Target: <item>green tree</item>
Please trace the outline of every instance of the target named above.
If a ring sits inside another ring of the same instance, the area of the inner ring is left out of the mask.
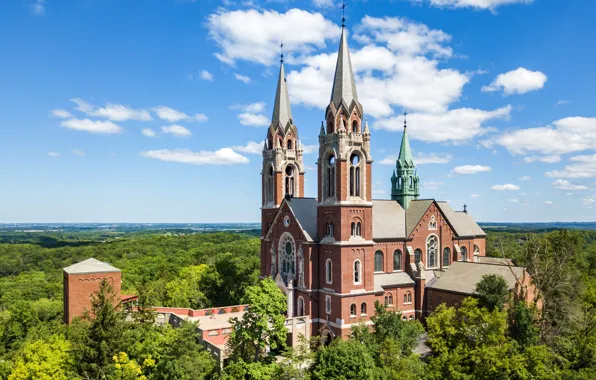
[[[201,284],[207,270],[207,265],[203,264],[202,265],[185,267],[181,270],[178,277],[166,284],[166,288],[168,299],[165,306],[180,307],[185,307],[197,309],[207,307],[207,299],[205,295],[201,290]]]
[[[228,364],[225,368],[221,376],[221,380],[238,380],[242,379],[247,380],[277,380],[278,368],[278,363],[251,362],[247,363],[241,359],[238,359]]]
[[[13,372],[8,376],[8,380],[26,380],[30,379],[49,380],[68,380],[78,378],[74,369],[74,358],[72,354],[71,344],[62,336],[54,335],[47,341],[43,341],[39,340],[27,342],[23,347],[16,355]]]
[[[382,370],[384,374],[384,378],[388,380],[414,380],[423,379],[425,376],[425,365],[418,355],[411,354],[407,356],[403,356],[403,345],[397,340],[387,339],[382,345],[380,349],[379,361],[379,366]]]
[[[358,341],[353,339],[348,340],[336,339],[331,345],[321,348],[316,354],[315,360],[313,364],[311,378],[314,380],[332,380],[336,379],[341,380],[367,380],[380,379],[382,375],[380,370],[376,366],[375,362],[370,352],[365,345]]]
[[[539,343],[539,329],[537,325],[535,307],[526,305],[525,301],[516,301],[509,311],[509,335],[519,343],[522,348],[530,347]]]
[[[399,351],[401,356],[409,356],[416,344],[419,337],[424,331],[424,329],[419,321],[403,321],[401,312],[392,312],[383,307],[377,300],[375,303],[375,315],[370,318],[374,324],[373,331],[373,337],[379,346],[389,339],[395,341],[400,347]]]
[[[287,302],[285,296],[269,277],[260,281],[257,285],[247,288],[243,302],[249,304],[249,310],[245,312],[241,319],[232,318],[232,330],[228,342],[232,359],[241,359],[247,362],[259,362],[267,347],[271,350],[269,356],[270,358],[276,350],[285,348],[287,331],[284,325]]]
[[[507,282],[503,276],[496,274],[487,274],[482,276],[481,280],[476,285],[475,291],[479,299],[479,304],[481,307],[485,307],[490,310],[497,309],[501,312],[509,299],[509,287]]]

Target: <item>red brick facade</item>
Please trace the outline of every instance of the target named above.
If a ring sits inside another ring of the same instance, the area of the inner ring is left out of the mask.
[[[105,277],[112,286],[118,302],[120,301],[121,287],[121,272],[117,271],[113,272],[90,273],[78,274],[69,274],[64,272],[63,284],[64,298],[64,322],[68,324],[76,317],[81,317],[85,310],[89,310],[91,305],[90,301],[91,295],[99,290],[100,284]]]

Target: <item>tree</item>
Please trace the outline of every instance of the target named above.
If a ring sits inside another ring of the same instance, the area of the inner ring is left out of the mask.
[[[365,345],[358,341],[353,339],[348,340],[336,339],[329,346],[321,348],[316,354],[315,360],[313,364],[311,378],[314,380],[331,380],[335,379],[342,380],[372,380],[381,378],[381,371],[376,367],[375,362],[371,354]]]
[[[418,355],[411,354],[407,356],[402,355],[403,345],[397,340],[387,339],[382,345],[380,349],[379,362],[379,367],[382,368],[386,380],[417,380],[425,377],[425,364],[420,359]]]
[[[391,312],[381,305],[379,301],[375,301],[375,315],[370,319],[374,323],[373,332],[373,336],[377,344],[381,345],[388,340],[394,340],[400,347],[399,352],[401,356],[409,356],[416,344],[419,336],[425,331],[419,321],[403,321],[401,312]]]
[[[509,298],[509,287],[507,282],[503,276],[496,274],[487,274],[482,276],[481,280],[476,285],[476,293],[479,299],[479,304],[481,307],[485,307],[489,310],[497,309],[502,311]]]
[[[231,351],[230,358],[235,359],[241,359],[247,362],[258,362],[267,347],[272,351],[285,348],[287,331],[284,325],[287,305],[286,297],[269,277],[260,281],[257,285],[247,288],[243,302],[249,304],[249,310],[245,312],[241,319],[232,318],[232,330],[228,342],[228,346]],[[274,353],[270,352],[269,357]]]
[[[165,306],[180,307],[185,307],[197,309],[206,307],[208,301],[205,295],[201,290],[201,284],[204,276],[207,271],[207,265],[203,264],[202,265],[185,267],[181,270],[178,277],[166,284],[168,299]]]
[[[509,335],[519,343],[522,348],[530,347],[538,343],[539,339],[539,329],[536,322],[536,311],[535,307],[527,305],[522,299],[514,303],[513,307],[510,308],[509,313]]]
[[[28,379],[51,380],[68,380],[78,378],[74,370],[74,358],[71,352],[71,344],[62,336],[54,335],[47,341],[37,340],[26,343],[21,350],[17,353],[13,371],[8,377],[9,380],[24,380]]]

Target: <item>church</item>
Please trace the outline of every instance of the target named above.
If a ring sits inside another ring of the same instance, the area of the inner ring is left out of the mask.
[[[483,273],[502,272],[510,277],[508,267],[485,258],[486,234],[466,211],[455,211],[447,202],[430,199],[419,199],[420,181],[410,147],[405,120],[399,155],[391,179],[391,199],[377,200],[372,198],[372,177],[371,132],[364,116],[364,109],[357,94],[345,28],[343,25],[341,35],[331,95],[318,136],[319,146],[317,166],[318,198],[304,198],[305,170],[297,123],[292,115],[282,56],[271,122],[263,148],[262,189],[261,278],[272,277],[288,298],[288,318],[305,315],[310,317],[312,335],[321,335],[325,340],[350,334],[352,325],[359,323],[371,324],[375,301],[394,311],[400,311],[404,320],[423,319],[441,302],[454,303],[473,292],[473,287]],[[516,281],[507,277],[513,288]]]

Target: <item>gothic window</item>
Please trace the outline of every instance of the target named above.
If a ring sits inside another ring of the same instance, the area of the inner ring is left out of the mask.
[[[431,216],[431,219],[429,223],[429,230],[437,230],[437,221],[435,219],[435,215]]]
[[[395,250],[393,256],[393,270],[396,271],[401,270],[401,264],[402,252],[399,250]]]
[[[326,236],[329,237],[334,237],[334,227],[332,222],[326,222]]]
[[[335,196],[335,157],[331,154],[327,160],[326,169],[326,191],[325,195],[329,198]]]
[[[416,264],[419,264],[417,263],[421,262],[422,252],[420,249],[416,249],[414,253],[414,259]]]
[[[402,177],[399,177],[398,180],[398,189],[401,189],[402,187]]]
[[[350,305],[350,314],[353,318],[354,317],[358,314],[355,313],[357,313],[356,304],[355,305],[354,303]]]
[[[448,267],[450,264],[450,259],[451,253],[449,248],[447,246],[443,251],[443,267]]]
[[[404,304],[411,304],[412,302],[412,295],[410,291],[407,291],[404,295]]]
[[[361,235],[361,222],[357,221],[353,221],[351,224],[351,236],[354,237],[360,237]]]
[[[474,245],[474,256],[478,256],[480,255],[480,250],[478,246],[479,245]],[[476,261],[476,257],[475,258]]]
[[[413,188],[413,177],[410,176],[409,179],[409,187],[412,188]]]
[[[468,259],[468,255],[467,248],[463,246],[461,248],[461,260],[463,261],[467,261]]]
[[[325,306],[326,312],[327,314],[331,314],[331,297],[328,295],[326,295],[325,298]]]
[[[438,239],[436,235],[430,235],[427,239],[426,249],[427,251],[427,268],[433,268],[438,266],[438,252],[439,246]]]
[[[352,124],[352,132],[354,133],[358,133],[360,132],[359,129],[358,121],[356,120],[354,120]]]
[[[362,266],[360,260],[356,260],[354,263],[354,284],[361,284],[362,278]]]
[[[367,313],[367,306],[365,302],[364,301],[361,305],[361,315],[366,315]]]
[[[274,198],[273,194],[274,192],[274,173],[273,168],[271,165],[267,173],[266,184],[266,202],[273,202]]]
[[[384,298],[384,301],[385,307],[388,307],[389,305],[388,297],[387,294]]]
[[[326,276],[326,283],[328,284],[332,284],[332,275],[333,277],[332,270],[332,261],[329,259],[327,259],[325,268],[327,269],[325,270]]]
[[[383,252],[379,250],[375,252],[374,261],[374,271],[377,272],[383,272],[384,270],[384,259]]]
[[[295,175],[295,170],[293,166],[289,165],[286,168],[285,172],[286,176],[285,181],[285,191],[286,195],[293,196],[295,195],[295,186],[296,182]]]
[[[287,144],[287,148],[288,150],[292,150],[293,148],[293,143],[291,139],[288,139]]]
[[[304,300],[302,297],[298,297],[297,308],[297,316],[304,316]]]
[[[389,294],[387,297],[387,306],[393,306],[393,298],[392,294]]]
[[[296,246],[293,237],[288,233],[284,233],[280,239],[279,248],[278,250],[279,254],[279,271],[282,276],[286,277],[290,274],[292,278],[295,278]]]
[[[353,153],[350,158],[350,196],[360,197],[361,188],[361,162],[360,157],[357,153]]]

